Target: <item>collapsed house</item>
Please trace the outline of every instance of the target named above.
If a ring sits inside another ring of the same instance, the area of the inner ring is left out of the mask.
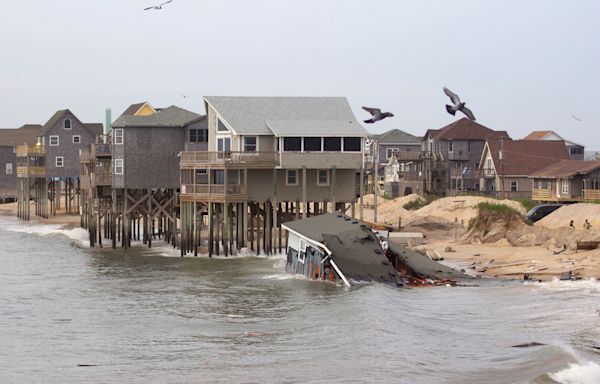
[[[434,261],[423,255],[398,245],[390,247],[377,236],[368,225],[338,212],[315,216],[282,224],[288,233],[286,270],[291,273],[301,275],[311,279],[340,282],[347,286],[351,286],[353,282],[377,282],[402,286],[407,282],[412,285],[447,283],[468,276]]]

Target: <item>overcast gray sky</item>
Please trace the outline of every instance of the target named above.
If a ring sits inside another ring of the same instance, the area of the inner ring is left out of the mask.
[[[114,118],[133,102],[148,101],[159,107],[173,104],[203,113],[202,95],[347,96],[358,119],[368,118],[359,106],[377,106],[393,112],[396,117],[366,128],[377,133],[395,127],[421,136],[427,129],[440,127],[454,120],[443,108],[447,100],[441,89],[445,85],[460,95],[483,125],[499,130],[507,130],[513,138],[521,138],[532,130],[554,130],[571,140],[587,145],[589,149],[600,149],[600,105],[598,98],[600,79],[600,1],[510,0],[495,1],[467,0],[440,1],[353,0],[175,0],[161,11],[142,11],[154,0],[0,0],[0,46],[2,50],[0,72],[0,127],[16,127],[26,123],[43,123],[58,109],[69,108],[85,122],[102,122],[105,107],[112,107]]]

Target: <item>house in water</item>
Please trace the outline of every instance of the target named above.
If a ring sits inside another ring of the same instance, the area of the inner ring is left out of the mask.
[[[529,134],[522,139],[525,140],[534,140],[557,141],[564,141],[567,148],[569,152],[570,158],[574,160],[584,160],[585,152],[585,146],[566,140],[554,131],[534,131]]]
[[[568,151],[564,141],[509,140],[499,140],[494,139],[486,141],[479,164],[479,172],[481,192],[485,194],[511,198],[530,198],[533,187],[533,179],[529,177],[544,168],[552,165],[560,161],[570,159]]]
[[[358,171],[362,174],[364,161],[362,152],[368,133],[357,121],[346,99],[342,97],[222,97],[208,96],[204,98],[208,124],[208,152],[187,151],[181,154],[181,177],[182,253],[195,252],[201,243],[200,235],[201,215],[207,216],[209,255],[218,254],[222,248],[225,256],[248,245],[253,251],[260,252],[261,247],[267,254],[283,248],[282,221],[350,208],[354,216],[357,196]]]
[[[29,201],[32,197],[36,204],[36,215],[46,217],[50,214],[54,214],[63,209],[66,214],[79,214],[80,196],[80,150],[94,142],[96,136],[102,134],[102,123],[83,123],[69,109],[57,111],[41,128],[39,134],[40,140],[34,145],[29,144],[17,147],[17,189],[19,217],[29,220]]]
[[[348,286],[354,281],[375,281],[396,285],[399,281],[394,265],[387,258],[377,237],[366,224],[340,213],[330,213],[285,223],[283,227],[287,233],[287,255],[286,270],[293,274],[298,274],[311,279],[338,282]]]
[[[85,186],[86,200],[82,205],[82,225],[90,230],[91,246],[102,241],[100,233],[104,229],[106,238],[110,239],[114,249],[120,239],[122,247],[129,248],[132,239],[141,240],[150,246],[156,231],[166,240],[175,243],[178,217],[177,207],[180,184],[180,170],[179,165],[181,152],[189,150],[205,151],[208,147],[206,117],[175,106],[162,109],[155,108],[146,102],[131,105],[113,122],[108,141],[95,142],[82,157],[82,170],[86,180]]]
[[[562,160],[534,172],[529,176],[533,181],[533,189],[531,195],[532,201],[547,202],[567,202],[600,201],[600,161],[568,160]]]
[[[17,195],[17,161],[16,150],[17,146],[29,144],[34,145],[37,141],[38,136],[40,136],[42,125],[25,125],[17,129],[0,129],[0,198],[9,198],[14,199]]]

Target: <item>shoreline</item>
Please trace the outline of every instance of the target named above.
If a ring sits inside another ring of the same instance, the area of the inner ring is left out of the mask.
[[[525,273],[533,280],[549,281],[571,271],[574,277],[600,279],[600,249],[588,251],[574,251],[568,250],[557,254],[553,251],[542,246],[515,247],[503,242],[488,244],[465,244],[455,239],[429,238],[421,247],[428,249],[434,249],[448,262],[454,266],[465,269],[466,273],[478,276],[508,280],[523,280]],[[59,225],[66,230],[80,228],[80,215],[67,215],[63,213],[46,219],[32,215],[29,223],[45,225]],[[7,216],[16,217],[17,203],[12,203],[0,204],[0,216]],[[199,253],[198,257],[209,256]]]

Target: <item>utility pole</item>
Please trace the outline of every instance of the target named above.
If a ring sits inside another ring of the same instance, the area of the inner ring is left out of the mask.
[[[374,141],[374,152],[375,150],[374,157],[374,181],[373,185],[374,195],[374,216],[373,220],[376,224],[377,220],[377,216],[378,196],[378,170],[379,160],[378,143]]]

